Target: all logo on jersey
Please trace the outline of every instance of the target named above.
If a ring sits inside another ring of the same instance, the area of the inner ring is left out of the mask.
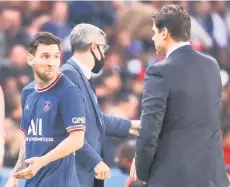
[[[53,104],[49,101],[45,101],[43,108],[44,111],[47,112],[51,109],[52,105]]]
[[[31,123],[28,129],[28,135],[33,134],[31,135],[36,136],[38,135],[42,136],[42,119],[40,118],[38,118],[34,121],[32,118]]]
[[[53,142],[54,140],[54,138],[52,137],[44,137],[43,134],[43,122],[41,118],[38,118],[34,119],[36,120],[32,119],[29,127],[28,130],[26,138],[26,141],[31,142]],[[29,135],[31,136],[28,136]]]

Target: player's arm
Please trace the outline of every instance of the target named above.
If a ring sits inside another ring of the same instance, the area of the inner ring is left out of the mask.
[[[14,177],[18,178],[29,179],[33,177],[41,168],[47,165],[51,162],[62,158],[70,154],[79,149],[83,146],[84,140],[84,130],[80,130],[78,131],[74,131],[70,132],[68,137],[65,139],[56,147],[45,155],[40,157],[35,157],[25,160],[26,164],[27,163],[31,165],[27,168],[15,173],[15,172]],[[24,160],[24,156],[23,152],[22,152],[18,165],[15,169],[14,171],[18,171],[16,170],[20,167],[20,163]],[[77,142],[75,143],[72,142]]]
[[[60,111],[62,117],[65,124],[66,130],[70,135],[60,143],[52,150],[45,155],[40,157],[34,157],[26,160],[30,165],[29,167],[23,170],[16,173],[14,177],[19,178],[29,179],[33,177],[41,168],[47,165],[51,162],[62,158],[74,152],[82,147],[84,143],[85,125],[85,112],[82,95],[81,96],[80,90],[76,87],[72,86],[71,88],[65,89],[60,97],[60,102],[58,108]]]
[[[84,137],[85,131],[83,130],[75,130],[77,131],[72,131],[70,132],[68,137],[59,144],[56,148],[49,152],[45,155],[40,158],[42,158],[44,163],[43,164],[44,166],[48,164],[53,161],[57,160],[66,156],[81,148],[83,146],[84,142]]]
[[[31,165],[27,168],[20,171],[16,173],[15,174],[14,176],[19,179],[19,178],[24,179],[29,179],[36,175],[37,172],[43,167],[47,165],[51,162],[62,158],[69,155],[70,154],[79,149],[83,146],[84,140],[84,130],[80,130],[78,131],[74,131],[70,132],[68,137],[61,142],[58,146],[49,152],[45,155],[40,157],[35,157],[25,160],[26,164],[27,163]]]
[[[14,173],[19,170],[23,168],[24,167],[25,155],[26,151],[25,144],[25,135],[20,145],[20,150],[18,159],[13,171],[13,173]]]

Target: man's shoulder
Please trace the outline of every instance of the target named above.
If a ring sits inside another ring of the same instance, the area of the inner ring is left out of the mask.
[[[24,87],[22,91],[27,91],[28,90],[35,89],[35,81],[33,81],[31,82]]]
[[[62,76],[60,80],[60,86],[63,88],[67,88],[72,86],[76,86],[75,85],[66,75],[62,73]]]
[[[76,68],[74,68],[72,64],[68,63],[68,61],[64,64],[63,64],[59,70],[61,72],[66,76],[69,78],[69,76],[78,76],[79,74]]]
[[[22,90],[22,95],[26,94],[27,93],[33,92],[35,89],[35,81],[33,81],[31,82],[25,86]]]
[[[76,65],[77,65],[73,59],[72,57],[70,58],[64,63],[63,64],[60,68],[60,71],[71,70],[75,70],[76,72]]]
[[[21,99],[22,103],[23,104],[26,99],[27,98],[29,94],[33,93],[35,90],[35,81],[33,81],[31,82],[23,88],[21,95]]]
[[[217,60],[213,57],[208,54],[202,53],[197,51],[195,52],[196,56],[194,59],[195,63],[196,62],[195,64],[201,66],[199,67],[207,70],[215,70],[217,73],[220,69],[219,64]]]
[[[187,64],[185,62],[184,64],[184,59],[188,58],[187,57],[183,57],[178,55],[179,56],[177,56],[173,58],[165,58],[158,62],[150,64],[148,68],[148,69],[161,72],[165,72],[165,70],[167,71],[166,72],[170,73],[174,68],[178,68],[178,66],[185,65]],[[211,56],[210,55],[195,51],[194,52],[190,57],[196,61],[205,62],[209,62],[211,66],[211,64],[212,64],[219,68],[219,66],[217,60]],[[181,61],[181,62],[178,61],[182,60]],[[171,70],[169,71],[166,70]],[[180,63],[177,63],[178,62]]]
[[[157,73],[157,72],[159,73],[163,71],[164,71],[165,67],[166,69],[168,65],[170,65],[169,61],[166,57],[165,59],[163,59],[157,62],[153,63],[151,63],[148,67],[146,71],[149,72],[153,72]]]
[[[206,54],[199,52],[196,51],[196,52],[200,57],[201,58],[208,60],[206,61],[210,61],[210,62],[215,64],[218,65],[218,63],[216,59],[208,54]]]
[[[67,69],[71,67],[72,67],[70,63],[69,62],[70,59],[68,60],[64,63],[62,65],[60,68],[61,69]]]
[[[79,85],[79,80],[81,80],[80,78],[80,74],[71,64],[67,63],[63,64],[61,68],[58,70],[61,72],[71,81],[76,85]]]
[[[71,90],[75,90],[79,91],[79,90],[78,86],[74,84],[70,79],[69,81],[69,78],[63,74],[60,80],[59,87],[60,94],[61,96],[66,95],[68,98],[68,94],[71,94]]]

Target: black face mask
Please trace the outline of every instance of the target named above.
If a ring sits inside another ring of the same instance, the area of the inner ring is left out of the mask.
[[[99,73],[102,68],[103,68],[104,64],[104,58],[99,47],[97,46],[98,49],[101,56],[101,60],[98,60],[95,54],[92,50],[91,48],[91,52],[94,58],[95,64],[92,70],[93,73]]]

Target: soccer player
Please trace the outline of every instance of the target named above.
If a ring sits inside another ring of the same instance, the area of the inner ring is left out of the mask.
[[[85,113],[82,96],[79,89],[68,79],[61,73],[57,71],[60,65],[60,40],[55,36],[50,33],[44,32],[39,32],[34,38],[29,47],[28,64],[32,66],[34,73],[35,81],[27,85],[22,92],[22,109],[23,111],[21,123],[21,129],[25,135],[25,140],[21,145],[19,158],[12,175],[5,186],[10,187],[17,186],[18,179],[27,179],[25,187],[79,187],[77,175],[75,167],[75,161],[74,152],[82,147],[84,142],[85,120]]]

